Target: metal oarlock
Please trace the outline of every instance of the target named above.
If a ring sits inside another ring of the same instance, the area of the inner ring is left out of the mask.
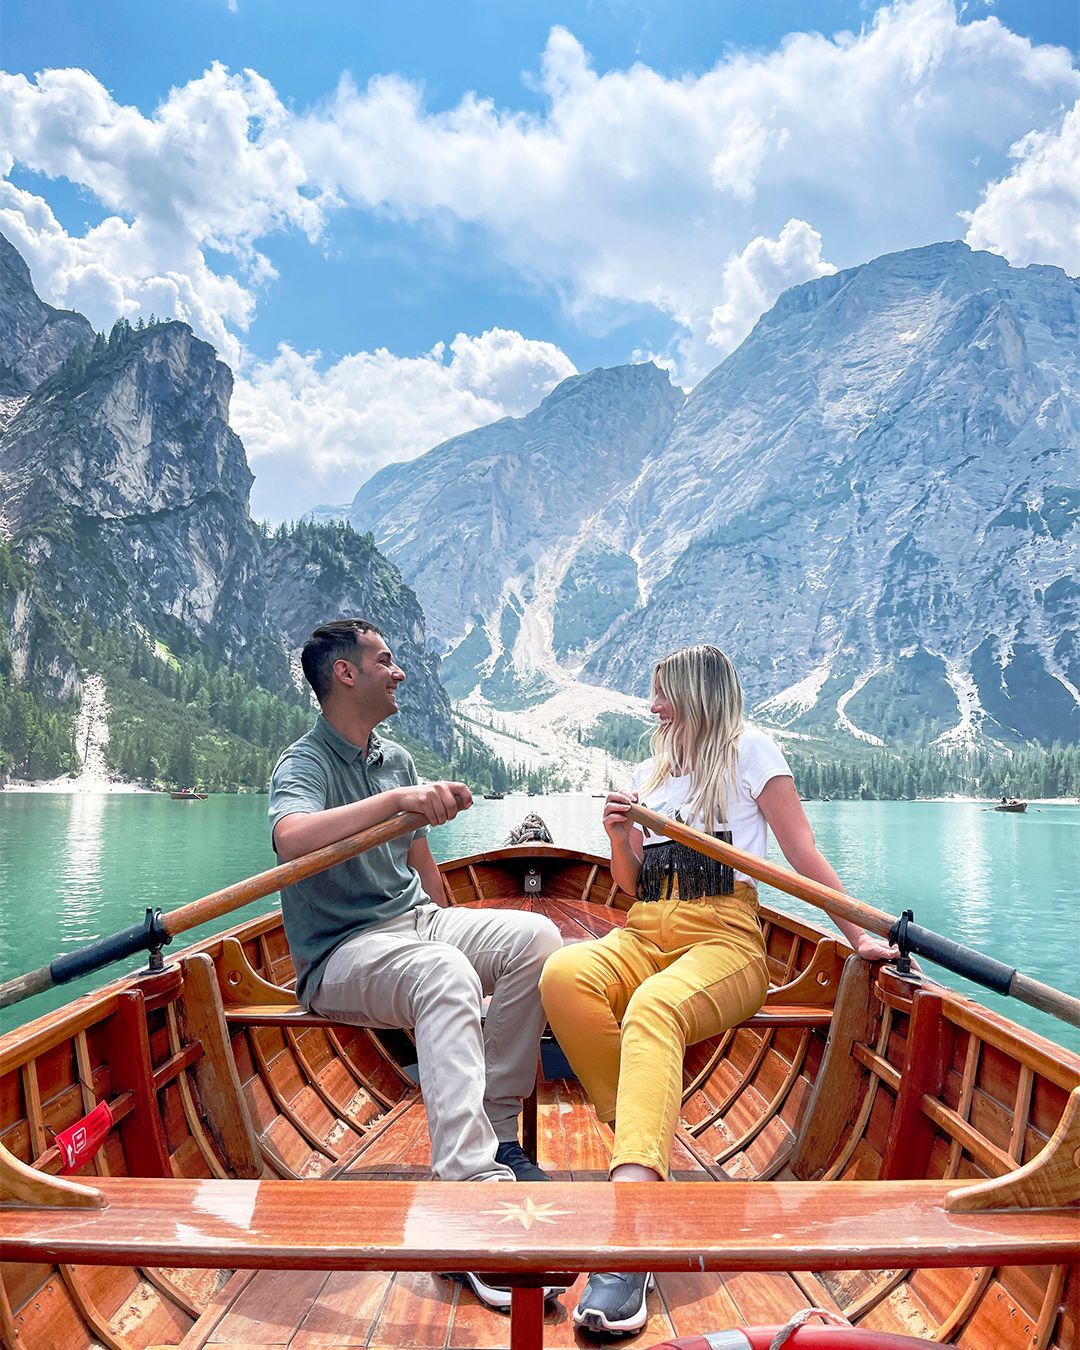
[[[905,909],[891,928],[889,934],[889,942],[898,948],[899,955],[893,964],[897,974],[906,977],[913,973],[910,956],[911,952],[909,941],[908,928],[914,917],[912,909]]]
[[[147,907],[144,922],[145,945],[148,952],[148,973],[160,972],[164,967],[162,948],[173,940],[165,927],[163,913],[160,908]]]

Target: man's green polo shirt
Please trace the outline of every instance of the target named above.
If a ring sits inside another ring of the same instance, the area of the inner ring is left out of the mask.
[[[298,1000],[306,1005],[316,991],[328,959],[337,946],[363,929],[397,916],[429,900],[416,873],[407,863],[407,852],[416,838],[427,835],[427,826],[338,864],[315,876],[281,890],[285,931],[296,971]],[[320,715],[313,728],[283,752],[271,776],[269,812],[272,833],[280,819],[294,813],[310,813],[347,804],[398,787],[415,785],[418,781],[412,758],[401,746],[371,734],[367,755],[338,732]]]

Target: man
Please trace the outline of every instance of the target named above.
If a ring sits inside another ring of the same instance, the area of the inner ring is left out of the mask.
[[[298,1001],[328,1018],[368,1027],[413,1027],[436,1178],[447,1180],[549,1180],[517,1143],[521,1099],[532,1091],[544,1016],[537,985],[546,958],[562,944],[557,928],[542,915],[446,907],[442,883],[424,827],[281,891],[284,924],[296,972]],[[377,626],[351,618],[316,627],[302,650],[302,668],[322,711],[312,730],[284,751],[271,776],[269,812],[275,853],[285,862],[406,812],[419,813],[432,825],[444,824],[473,803],[464,783],[419,784],[412,759],[403,748],[374,734],[374,727],[397,711],[396,690],[405,678]],[[479,1296],[495,1307],[509,1307],[509,1292],[463,1275]],[[491,994],[487,1018],[481,1020],[481,999]]]

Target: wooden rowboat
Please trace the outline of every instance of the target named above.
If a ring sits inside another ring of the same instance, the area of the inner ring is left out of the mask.
[[[191,790],[170,791],[170,796],[172,800],[188,801],[197,800],[206,800],[208,793]]]
[[[1076,1350],[1080,1280],[1077,1266],[1080,1057],[929,981],[861,963],[838,938],[777,910],[762,909],[772,987],[764,1010],[744,1025],[690,1049],[669,1186],[613,1186],[604,1182],[612,1140],[573,1078],[544,1077],[523,1140],[556,1179],[550,1186],[430,1182],[425,1106],[412,1077],[413,1047],[408,1035],[332,1024],[299,1008],[289,988],[293,972],[279,912],[244,922],[181,952],[162,970],[116,981],[0,1038],[0,1229],[4,1242],[0,1337],[19,1350],[147,1350],[151,1347],[396,1347],[473,1350],[575,1343],[569,1314],[588,1269],[651,1269],[659,1273],[641,1346],[722,1328],[780,1322],[811,1306],[842,1314],[864,1332],[897,1333],[958,1347]],[[601,857],[534,843],[476,855],[441,866],[448,903],[545,912],[573,942],[623,924],[628,904]],[[491,1271],[517,1286],[511,1323],[433,1272],[467,1268]],[[110,1108],[102,1142],[70,1180],[57,1175],[70,1142],[101,1102]],[[540,1290],[559,1271],[577,1285],[543,1313]]]
[[[1000,812],[1015,813],[1024,813],[1027,809],[1027,802],[1021,801],[1009,801],[995,805],[993,809]]]

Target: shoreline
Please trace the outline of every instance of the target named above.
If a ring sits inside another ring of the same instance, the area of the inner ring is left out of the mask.
[[[170,788],[149,788],[127,781],[112,781],[86,777],[73,779],[65,777],[60,779],[0,784],[0,793],[46,795],[168,795]],[[1000,799],[951,794],[924,798],[879,798],[867,803],[882,802],[909,802],[913,804],[970,804],[988,809],[999,804]],[[1055,798],[1022,798],[1030,806],[1080,806],[1080,797],[1059,797]],[[863,799],[835,798],[826,803],[820,798],[810,798],[803,801],[814,805],[855,802]],[[250,795],[255,789],[244,789],[237,792],[218,795]],[[559,793],[541,795],[596,795]]]
[[[164,790],[148,788],[126,781],[112,781],[97,779],[62,778],[35,782],[4,783],[1,790],[5,793],[22,794],[81,795],[125,795],[146,794],[155,795]]]

